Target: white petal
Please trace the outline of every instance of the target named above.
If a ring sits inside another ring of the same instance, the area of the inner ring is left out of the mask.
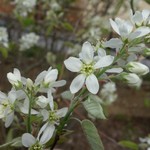
[[[16,92],[16,96],[17,98],[15,99],[20,100],[21,100],[26,98],[26,94],[21,90],[17,90]]]
[[[38,139],[42,136],[41,135],[49,124],[48,122],[44,124],[41,128],[38,134],[37,139],[40,140]]]
[[[133,39],[141,37],[146,35],[150,33],[150,28],[148,27],[140,27],[138,28],[134,31],[134,32],[130,34],[129,39],[129,40],[133,40]]]
[[[37,102],[36,100],[36,104],[40,106],[42,108],[46,107],[49,102],[47,98],[44,96],[39,96]]]
[[[41,112],[42,117],[43,115],[43,121],[46,121],[49,117],[49,113],[46,109],[42,109]]]
[[[29,147],[33,145],[34,143],[35,145],[36,140],[31,134],[27,133],[25,133],[24,135],[23,133],[22,139],[22,143],[25,147]]]
[[[10,114],[6,116],[5,125],[6,128],[8,128],[11,124],[13,122],[14,116],[14,112],[10,113]]]
[[[7,98],[6,94],[0,91],[0,101],[6,99],[7,99]]]
[[[8,97],[11,103],[13,104],[15,102],[16,98],[16,92],[12,90],[8,93]]]
[[[116,22],[111,19],[110,18],[110,23],[115,32],[119,34],[120,35],[118,27],[116,23]]]
[[[14,68],[14,72],[13,70],[15,76],[16,76],[19,81],[21,81],[21,76],[20,71],[16,68]]]
[[[104,44],[103,43],[104,47],[117,48],[121,48],[123,43],[120,39],[116,38],[114,38],[110,39],[108,42],[107,40]]]
[[[64,117],[66,114],[68,110],[68,108],[67,107],[57,110],[56,114],[61,117]]]
[[[9,81],[11,84],[16,84],[14,83],[18,82],[18,80],[16,76],[12,73],[7,73],[7,77]]]
[[[61,81],[57,81],[52,84],[52,87],[61,87],[65,85],[66,83],[66,81],[64,80],[59,80]]]
[[[89,76],[86,78],[86,86],[89,91],[93,94],[97,94],[97,93],[99,89],[99,84],[97,79],[95,75],[93,74]]]
[[[44,71],[40,73],[35,80],[35,85],[39,85],[44,78],[47,72],[48,71]]]
[[[75,78],[74,79],[71,84],[70,86],[70,90],[72,94],[73,94],[77,92],[81,89],[84,84],[86,76],[82,74],[79,75]]]
[[[81,59],[85,62],[83,63],[90,64],[93,60],[94,54],[94,50],[90,43],[88,42],[84,42],[86,43],[83,43],[81,54],[81,58],[82,57]]]
[[[109,69],[105,72],[110,73],[120,73],[124,70],[121,68],[111,68],[113,69]]]
[[[106,51],[104,49],[100,48],[98,50],[98,54],[101,58],[102,57],[106,56]]]
[[[29,101],[30,100],[26,99],[25,98],[23,106],[20,107],[20,111],[25,114],[28,114],[29,106]],[[34,115],[39,113],[39,112],[33,109],[31,109],[31,114],[33,114]]]
[[[73,72],[79,72],[80,71],[82,66],[82,61],[81,63],[80,59],[74,57],[70,57],[64,61],[64,63],[67,69]]]
[[[57,78],[58,74],[58,70],[57,69],[53,69],[47,73],[44,79],[45,82],[47,83],[53,81],[55,81]]]
[[[47,95],[48,93],[48,99],[51,110],[54,110],[54,106],[53,97],[51,91],[48,91]]]
[[[43,144],[44,144],[48,142],[52,136],[55,130],[55,126],[53,124],[49,124],[43,132],[42,136],[41,134],[40,143]]]
[[[149,16],[150,14],[150,10],[147,9],[146,11],[146,9],[142,11],[142,15],[145,21]]]
[[[94,66],[95,70],[96,69],[109,66],[110,65],[113,63],[114,57],[110,55],[108,55],[106,56],[101,58]]]

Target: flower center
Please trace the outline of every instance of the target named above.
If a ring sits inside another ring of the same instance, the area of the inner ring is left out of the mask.
[[[93,64],[83,64],[81,71],[81,73],[82,73],[88,76],[94,72],[94,69]]]
[[[60,118],[57,116],[55,111],[50,111],[49,116],[49,121],[51,122],[55,122],[59,121]]]
[[[3,107],[7,107],[9,104],[6,102],[4,102],[2,103]]]
[[[30,149],[31,150],[43,150],[43,146],[38,143],[37,143],[33,145],[32,146]]]
[[[13,105],[7,101],[3,102],[2,103],[3,109],[10,108],[12,111],[13,109]]]

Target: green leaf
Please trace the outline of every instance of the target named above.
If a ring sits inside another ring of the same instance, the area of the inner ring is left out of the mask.
[[[63,28],[64,28],[69,31],[73,31],[73,27],[70,23],[66,22],[65,22],[62,24]]]
[[[22,147],[22,144],[21,137],[17,137],[19,138],[14,139],[12,145],[11,143],[11,147]]]
[[[83,105],[87,112],[94,117],[100,119],[106,119],[105,115],[104,114],[103,109],[99,102],[94,99],[91,99],[89,96],[88,99],[83,102]]]
[[[70,100],[74,97],[74,93],[73,95],[70,91],[66,91],[62,93],[61,94],[62,98],[65,99]]]
[[[150,0],[144,0],[149,4],[150,4]]]
[[[145,99],[144,102],[144,106],[146,107],[150,107],[150,99]]]
[[[22,145],[21,141],[21,137],[18,137],[14,139],[10,142],[8,142],[2,145],[0,145],[0,150],[3,150],[7,148],[8,150],[8,147],[21,147]]]
[[[123,146],[132,150],[138,150],[138,145],[136,143],[129,141],[120,141],[119,144]]]
[[[6,58],[7,58],[8,54],[8,50],[4,47],[1,47],[1,44],[0,46],[0,51],[3,57]]]
[[[13,129],[11,128],[8,132],[6,139],[6,143],[7,143],[11,141],[12,141],[13,137]]]
[[[89,144],[90,145],[92,150],[104,150],[104,148],[101,140],[97,130],[93,123],[89,120],[86,119],[81,122],[82,128],[87,139]]]

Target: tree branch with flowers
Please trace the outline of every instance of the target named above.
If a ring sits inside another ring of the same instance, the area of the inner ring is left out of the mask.
[[[116,89],[114,81],[118,81],[126,83],[130,86],[139,88],[142,82],[142,76],[149,73],[149,68],[145,65],[139,62],[138,59],[141,56],[146,56],[150,54],[150,49],[146,46],[149,42],[150,24],[150,10],[144,10],[141,12],[138,11],[131,15],[131,20],[124,20],[117,18],[114,20],[110,19],[110,24],[119,37],[117,38],[113,38],[107,41],[98,41],[96,45],[94,45],[87,41],[83,43],[81,51],[77,57],[69,57],[64,62],[65,67],[70,71],[77,74],[71,83],[68,91],[64,92],[60,95],[64,98],[69,97],[70,101],[70,106],[68,107],[58,108],[59,106],[55,100],[55,96],[56,88],[60,88],[66,84],[65,80],[57,80],[58,76],[58,70],[51,67],[47,70],[42,71],[33,82],[30,78],[23,77],[18,69],[15,68],[12,73],[8,73],[7,77],[13,88],[6,94],[0,91],[0,117],[4,122],[6,128],[10,127],[12,123],[17,124],[16,118],[20,119],[24,122],[23,127],[26,127],[26,131],[20,137],[15,139],[11,142],[0,146],[2,148],[18,146],[18,142],[20,142],[20,147],[25,147],[31,150],[41,150],[48,149],[53,150],[61,138],[67,131],[67,126],[74,111],[78,106],[83,105],[90,116],[99,119],[105,119],[106,117],[103,111],[102,105],[111,104],[116,98]],[[104,148],[96,128],[92,122],[87,119],[83,120],[75,119],[79,121],[90,145],[92,150],[103,150]],[[114,49],[116,52],[111,51],[109,54],[107,49]]]

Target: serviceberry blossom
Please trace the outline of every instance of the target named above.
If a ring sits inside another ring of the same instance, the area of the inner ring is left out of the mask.
[[[145,10],[147,9],[143,10],[141,13],[140,11],[136,11],[134,15],[133,14],[131,15],[131,19],[134,24],[138,26],[149,26],[150,24],[150,10]]]
[[[65,59],[64,63],[67,69],[73,72],[79,72],[79,74],[72,82],[70,86],[70,89],[71,93],[75,93],[79,91],[83,86],[85,82],[85,84],[87,88],[91,93],[95,94],[97,93],[99,89],[99,85],[98,80],[95,74],[93,73],[98,69],[109,66],[113,63],[114,57],[110,55],[108,55],[101,57],[98,61],[97,59],[95,60],[94,54],[94,50],[90,43],[89,42],[85,42],[82,47],[81,53],[79,54],[79,58],[73,57],[69,57],[66,61]]]
[[[12,90],[12,91],[9,92],[7,96],[5,93],[4,93],[0,91],[0,119],[3,119],[5,123],[5,126],[6,128],[10,126],[14,118],[14,114],[15,104],[16,99],[17,95],[16,97],[16,92]]]
[[[33,135],[32,135],[29,133],[24,133],[22,136],[22,142],[23,146],[27,147],[28,148],[30,149],[28,150],[44,150],[44,144],[46,144],[49,139],[47,137],[41,136],[40,138],[39,133],[36,139]]]
[[[60,87],[65,85],[67,83],[65,82],[67,81],[63,80],[56,81],[58,77],[58,70],[56,69],[52,69],[52,67],[50,67],[47,71],[45,70],[40,73],[35,80],[35,81],[34,85],[37,86],[38,86],[39,90],[39,91],[44,92],[45,92],[49,91],[54,92],[56,87]]]
[[[47,137],[49,139],[51,138],[55,130],[55,126],[58,125],[59,125],[61,117],[62,119],[66,114],[68,110],[68,108],[66,107],[59,109],[60,110],[55,109],[54,104],[53,97],[51,93],[52,92],[48,92],[48,96],[49,102],[50,110],[43,109],[41,112],[41,113],[43,117],[43,121],[47,121],[46,122],[42,127],[39,132],[39,136]]]
[[[136,29],[133,31],[134,26],[133,26],[131,22],[123,20],[119,18],[116,18],[114,22],[111,18],[110,21],[110,23],[115,32],[120,35],[123,41],[127,40],[128,39],[130,41],[134,40],[134,39],[142,37],[150,33],[150,28],[148,27],[140,27]]]
[[[140,141],[143,145],[143,143],[146,144],[147,149],[145,150],[150,150],[150,137],[148,136],[144,138],[139,138]]]
[[[29,14],[28,13],[32,12],[34,7],[35,7],[37,0],[15,0],[14,3],[16,6],[15,10],[18,16],[18,14],[21,16],[25,17]]]
[[[20,87],[22,84],[22,79],[20,71],[16,68],[15,67],[13,73],[9,72],[11,73],[7,73],[7,77],[9,81],[12,85],[16,87]]]
[[[109,82],[105,84],[104,84],[101,91],[100,90],[100,94],[102,98],[102,99],[104,102],[104,104],[110,104],[115,101],[117,97],[116,90],[116,86],[114,82]]]
[[[4,27],[0,27],[0,45],[1,45],[7,48],[8,46],[8,36],[7,29]]]
[[[32,47],[36,45],[37,45],[39,38],[39,36],[32,32],[30,33],[28,33],[22,36],[20,40],[20,51],[24,51],[31,48]]]

